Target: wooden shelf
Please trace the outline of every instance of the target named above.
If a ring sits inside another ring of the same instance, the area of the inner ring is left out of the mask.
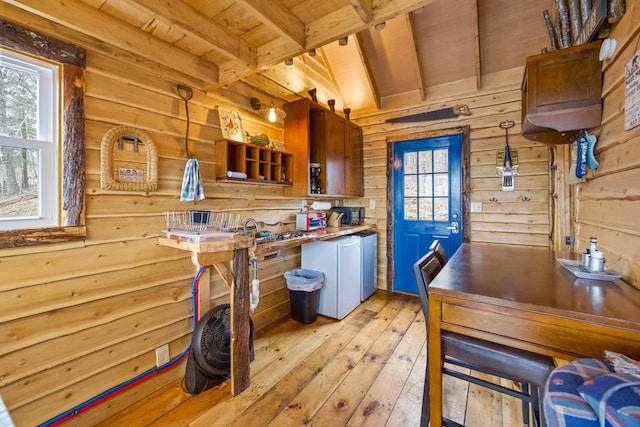
[[[215,175],[218,182],[250,183],[252,184],[289,186],[293,184],[293,155],[288,153],[257,146],[247,143],[224,139],[216,141],[215,149],[216,157]],[[226,174],[232,172],[246,174],[246,178],[242,177],[231,177]]]

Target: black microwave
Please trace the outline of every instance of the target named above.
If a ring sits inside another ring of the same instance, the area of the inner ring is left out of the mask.
[[[340,221],[340,225],[342,226],[359,225],[364,223],[364,207],[335,207],[331,210],[334,212],[343,214]]]

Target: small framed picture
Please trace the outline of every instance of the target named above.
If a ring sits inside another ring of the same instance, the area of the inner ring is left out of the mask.
[[[218,107],[221,131],[222,131],[223,138],[243,142],[245,142],[240,114],[236,111],[232,111],[222,107]]]

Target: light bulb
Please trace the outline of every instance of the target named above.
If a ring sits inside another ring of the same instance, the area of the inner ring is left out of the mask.
[[[277,118],[275,109],[272,105],[269,109],[268,116],[268,120],[271,122],[275,122]]]

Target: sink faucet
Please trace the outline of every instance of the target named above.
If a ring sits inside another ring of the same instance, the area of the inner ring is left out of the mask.
[[[255,237],[255,233],[259,231],[259,226],[256,220],[252,218],[248,218],[244,223],[243,228],[245,237],[246,235],[247,237],[247,226],[249,223],[253,223],[254,227],[255,228],[251,237]]]

